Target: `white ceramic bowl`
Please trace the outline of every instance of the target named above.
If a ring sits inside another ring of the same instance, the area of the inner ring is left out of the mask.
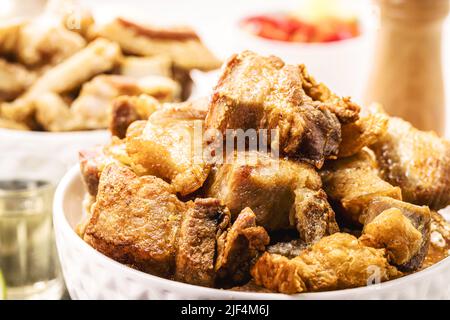
[[[238,292],[200,287],[177,282],[154,276],[132,269],[113,260],[96,251],[77,236],[73,229],[83,216],[82,202],[85,191],[77,165],[71,169],[63,178],[56,191],[54,206],[54,224],[58,251],[66,284],[72,299],[448,299],[450,295],[450,257],[425,270],[399,279],[368,287],[318,293],[311,293],[292,295],[261,293]]]
[[[20,163],[30,158],[30,156],[40,159],[48,158],[65,166],[67,170],[75,164],[78,160],[78,152],[83,149],[106,144],[110,138],[110,133],[106,130],[83,131],[65,132],[56,133],[50,132],[20,131],[18,130],[0,129],[0,154],[4,154],[8,155],[8,159],[13,159],[17,164],[20,171]]]

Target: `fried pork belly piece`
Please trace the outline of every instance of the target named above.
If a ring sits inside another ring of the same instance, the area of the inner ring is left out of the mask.
[[[137,97],[135,96],[123,96],[115,99],[112,105],[111,118],[109,128],[113,136],[116,136],[122,139],[126,136],[127,128],[135,121],[148,119],[151,114],[157,110],[159,110],[158,115],[162,117],[168,117],[176,119],[181,119],[204,120],[206,116],[208,108],[208,102],[206,98],[202,98],[181,103],[173,103],[161,105],[157,100],[150,96],[144,94]]]
[[[278,141],[270,141],[272,147],[279,149],[280,153],[294,157],[313,164],[320,168],[325,159],[336,157],[341,139],[341,125],[334,113],[330,111],[326,104],[319,101],[314,101],[302,88],[304,83],[300,67],[293,65],[285,65],[282,60],[274,56],[264,57],[249,51],[245,51],[240,54],[232,56],[225,65],[218,83],[214,89],[206,122],[208,128],[216,128],[224,135],[227,129],[257,129],[278,130]]]
[[[48,92],[41,95],[35,99],[34,104],[36,111],[35,117],[37,121],[46,131],[55,132],[81,130],[83,127],[81,120],[74,115],[67,102],[59,95],[51,92]]]
[[[14,99],[22,93],[32,84],[35,79],[35,75],[29,71],[20,64],[10,63],[5,60],[0,58],[0,101],[6,101]]]
[[[299,66],[302,77],[302,87],[306,94],[311,97],[315,101],[323,102],[338,118],[342,124],[346,124],[353,123],[359,119],[359,115],[360,107],[348,97],[341,98],[331,91],[325,84],[317,82],[308,72],[304,65]]]
[[[23,26],[25,22],[21,20],[10,20],[6,21],[0,21],[0,55],[11,55],[16,51],[18,40],[19,42],[20,31]]]
[[[220,61],[206,48],[197,35],[192,29],[185,27],[170,28],[165,29],[141,25],[122,18],[117,18],[111,22],[98,28],[95,34],[119,43],[123,51],[130,54],[141,56],[168,55],[176,66],[185,70],[198,69],[205,71],[212,70],[220,67]]]
[[[17,130],[21,130],[26,131],[31,130],[24,124],[16,122],[13,120],[5,119],[0,116],[0,128],[10,129]],[[1,116],[1,112],[0,114]]]
[[[121,96],[114,100],[111,107],[111,113],[109,127],[111,134],[121,139],[125,138],[127,130],[131,123],[140,120],[148,119],[148,117],[160,107],[159,101],[152,97],[144,94],[137,96]]]
[[[71,107],[72,112],[80,118],[83,124],[86,129],[96,129],[108,127],[111,121],[111,106],[114,99],[123,95],[135,95],[146,94],[152,96],[160,101],[172,101],[177,100],[180,94],[180,90],[179,86],[176,82],[169,78],[157,76],[149,76],[144,78],[138,79],[117,75],[99,75],[83,85],[80,94],[74,102]]]
[[[172,187],[162,180],[153,176],[138,177],[130,168],[111,163],[101,173],[96,201],[91,208],[91,213],[86,223],[82,223],[78,228],[86,242],[102,253],[120,262],[149,273],[193,284],[212,287],[216,286],[226,278],[228,285],[232,286],[250,278],[249,273],[250,266],[258,254],[264,251],[269,239],[265,229],[255,226],[255,217],[249,208],[243,211],[233,225],[230,224],[230,212],[218,199],[199,199],[185,203],[177,199]]]
[[[384,178],[392,184],[401,188],[404,201],[420,205],[427,205],[435,210],[443,208],[450,204],[450,142],[438,137],[435,133],[419,131],[413,127],[409,123],[398,118],[390,118],[388,130],[387,134],[377,143],[371,148],[374,150]]]
[[[427,256],[425,258],[422,268],[426,268],[432,265],[437,263],[450,255],[450,224],[444,218],[440,213],[432,211],[431,214],[431,225],[430,244]]]
[[[399,187],[394,187],[380,178],[376,162],[372,153],[364,148],[361,152],[351,157],[339,159],[335,161],[330,161],[321,172],[323,187],[331,201],[338,207],[340,215],[348,222],[358,225],[365,223],[361,218],[366,208],[376,197],[385,196],[401,200],[401,191]]]
[[[175,280],[208,287],[214,287],[216,283],[216,273],[214,268],[216,252],[216,241],[226,230],[229,226],[230,220],[230,214],[228,209],[220,203],[219,199],[208,198],[206,199],[196,199],[192,206],[184,213],[180,228],[178,234],[178,248],[176,258]],[[242,251],[244,255],[249,251]]]
[[[117,44],[104,39],[97,39],[86,47],[73,55],[63,62],[52,68],[41,77],[20,97],[10,104],[2,107],[2,114],[6,118],[22,122],[28,122],[34,111],[34,100],[41,95],[47,92],[61,93],[65,93],[77,88],[97,74],[109,71],[116,65],[121,54],[120,49]]]
[[[112,158],[107,156],[104,152],[103,147],[98,147],[88,150],[83,150],[79,152],[79,161],[81,174],[88,193],[92,196],[96,196],[98,192],[98,187],[101,174],[103,170],[106,166],[114,161]]]
[[[208,112],[209,102],[207,98],[198,98],[196,99],[187,101],[179,103],[168,103],[164,104],[162,108],[158,110],[156,117],[169,118],[183,120],[199,120],[204,121]]]
[[[342,126],[342,141],[339,147],[339,152],[338,157],[348,157],[356,154],[365,147],[371,146],[380,140],[387,131],[388,127],[389,118],[385,113],[381,111],[381,107],[378,105],[373,105],[366,109],[362,113],[360,119],[355,122],[347,124]]]
[[[22,27],[17,45],[17,56],[20,62],[28,66],[55,65],[63,61],[86,46],[86,42],[83,37],[76,33],[68,30],[58,23],[54,24],[51,19],[49,19],[45,16],[36,19]]]
[[[120,74],[131,77],[140,78],[145,77],[151,75],[157,75],[171,78],[173,76],[172,69],[172,61],[169,56],[165,55],[156,55],[158,56],[146,57],[137,57],[131,56],[125,57],[121,60],[120,67]]]
[[[363,234],[360,238],[361,242],[368,246],[378,248],[386,248],[387,253],[390,263],[397,265],[401,265],[410,261],[412,257],[418,253],[421,247],[423,241],[421,233],[414,227],[409,219],[403,215],[402,211],[396,208],[391,208],[384,211],[376,217],[369,223],[364,226]]]
[[[96,202],[92,208],[92,214],[87,225],[84,236],[84,240],[98,251],[118,261],[132,266],[140,270],[157,275],[167,277],[172,275],[175,267],[175,257],[177,250],[177,231],[181,221],[182,213],[186,211],[186,204],[178,200],[172,192],[172,187],[162,180],[153,176],[138,177],[128,168],[111,164],[106,167],[101,175]]]
[[[265,247],[270,241],[269,237],[264,228],[256,225],[256,217],[253,211],[249,208],[244,208],[231,227],[220,235],[217,241],[217,257],[215,267],[217,274],[220,287],[231,287],[238,284],[243,284],[250,280],[250,268],[259,254],[265,251]]]
[[[205,146],[203,139],[202,128],[203,120],[190,118],[191,113],[174,116],[174,109],[169,106],[153,113],[148,120],[143,130],[132,130],[127,133],[126,142],[126,150],[130,157],[133,163],[133,169],[141,175],[151,174],[170,182],[174,189],[182,195],[187,195],[195,191],[201,187],[209,174],[210,166],[203,158],[203,150]]]
[[[113,163],[130,167],[132,164],[131,160],[126,151],[126,146],[124,141],[116,137],[112,137],[111,142],[104,146],[100,146],[85,150],[79,151],[79,161],[81,174],[85,185],[89,194],[94,197],[97,195],[99,180],[102,172],[107,165]],[[141,130],[145,125],[145,121],[141,121],[140,123],[136,122],[135,124],[137,128],[134,130]]]
[[[285,228],[296,227],[300,234],[301,238],[310,243],[318,240],[324,236],[339,231],[335,220],[334,213],[327,201],[326,195],[321,189],[321,179],[312,166],[304,163],[281,159],[274,159],[265,153],[253,151],[248,152],[238,152],[215,170],[209,180],[205,191],[208,196],[220,198],[230,210],[234,218],[246,207],[250,207],[256,214],[257,223],[269,230],[277,230]]]
[[[390,259],[401,271],[414,271],[421,267],[429,248],[430,238],[430,211],[428,207],[424,206],[418,206],[387,197],[380,197],[374,199],[369,205],[363,217],[364,225],[363,233],[360,239],[367,245],[386,248]],[[410,224],[398,215],[399,210],[405,218],[409,220]],[[421,234],[420,239],[416,231]]]
[[[390,265],[385,257],[385,250],[368,247],[363,244],[354,236],[344,233],[336,233],[322,239],[311,247],[301,252],[299,256],[292,259],[276,254],[265,252],[250,271],[257,285],[261,285],[271,290],[289,294],[304,292],[324,291],[350,288],[369,285],[378,280],[386,281],[400,275],[396,268]]]

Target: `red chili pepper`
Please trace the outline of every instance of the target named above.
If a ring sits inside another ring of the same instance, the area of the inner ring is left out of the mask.
[[[269,39],[275,40],[297,42],[326,42],[337,41],[351,38],[358,35],[358,26],[356,21],[347,22],[334,19],[327,21],[322,21],[316,25],[304,22],[287,15],[258,15],[243,20],[242,24],[250,29],[251,32],[258,36]]]

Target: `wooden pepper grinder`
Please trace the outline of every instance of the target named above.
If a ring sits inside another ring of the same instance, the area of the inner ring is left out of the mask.
[[[374,0],[379,4],[381,24],[378,36],[374,59],[375,59],[365,98],[365,103],[380,102],[390,115],[401,117],[410,122],[416,127],[423,130],[433,130],[439,134],[444,134],[445,126],[445,99],[442,64],[442,34],[443,22],[449,11],[449,0]]]

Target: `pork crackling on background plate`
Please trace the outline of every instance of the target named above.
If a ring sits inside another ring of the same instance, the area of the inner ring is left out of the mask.
[[[434,264],[448,256],[450,226],[436,210],[449,205],[450,143],[431,132],[421,132],[402,120],[390,117],[378,106],[362,109],[348,98],[341,98],[310,76],[304,65],[288,65],[275,56],[263,57],[248,50],[228,58],[210,98],[178,103],[162,103],[147,95],[120,97],[113,102],[109,127],[114,136],[110,144],[80,153],[80,167],[88,193],[86,204],[88,215],[77,228],[78,234],[95,249],[116,260],[141,271],[190,284],[219,288],[267,292],[296,293],[343,289],[368,285],[375,268],[381,281],[396,279]],[[250,145],[227,155],[227,161],[218,161],[220,153],[211,158],[198,156],[193,150],[195,145],[214,153],[229,129],[277,129],[278,136],[269,141],[267,151],[253,150]],[[214,129],[224,135],[211,136],[194,134],[199,122],[202,131]],[[273,156],[275,148],[280,157]],[[237,161],[243,158],[253,161]]]
[[[111,113],[110,104],[117,96],[146,94],[155,98],[161,102],[173,102],[185,100],[189,96],[192,84],[189,73],[193,69],[207,71],[218,68],[220,63],[209,50],[205,47],[196,33],[188,27],[176,27],[160,28],[136,23],[123,18],[117,18],[105,24],[98,24],[88,10],[80,10],[81,18],[80,28],[76,29],[71,28],[70,19],[63,11],[54,8],[55,2],[51,2],[44,12],[35,18],[18,22],[14,20],[4,20],[0,25],[0,128],[46,131],[66,131],[100,129],[107,128]]]

